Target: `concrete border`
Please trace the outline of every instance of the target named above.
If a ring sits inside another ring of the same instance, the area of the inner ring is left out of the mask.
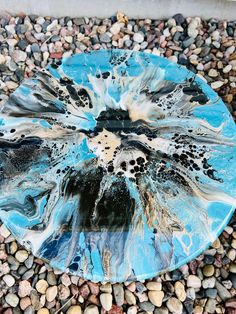
[[[101,18],[113,16],[118,11],[123,12],[131,18],[151,18],[156,19],[168,17],[180,12],[186,16],[200,16],[207,19],[212,17],[220,19],[236,20],[236,2],[223,0],[0,0],[0,10],[15,14],[22,12],[29,14],[35,14],[43,16],[53,16],[58,17],[62,16],[79,17],[84,16],[91,17],[95,16]]]

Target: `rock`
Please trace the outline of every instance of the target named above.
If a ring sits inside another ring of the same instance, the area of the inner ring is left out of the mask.
[[[20,308],[24,311],[27,307],[31,305],[31,299],[29,297],[25,297],[21,299],[20,302]]]
[[[62,284],[61,283],[58,287],[58,296],[60,300],[64,300],[68,298],[70,295],[70,289]]]
[[[229,271],[232,273],[236,273],[236,263],[231,263],[229,267]]]
[[[218,294],[223,301],[225,301],[230,298],[231,298],[231,295],[229,291],[221,284],[217,281],[216,280],[216,285],[215,285],[218,292]]]
[[[20,263],[26,262],[25,261],[28,257],[28,252],[25,250],[20,250],[16,252],[15,257]]]
[[[125,299],[129,305],[136,305],[136,299],[134,295],[131,291],[127,290],[125,290]]]
[[[104,310],[109,311],[111,309],[112,305],[112,295],[109,293],[102,293],[100,296],[100,300],[101,304],[104,309]]]
[[[215,313],[216,307],[216,300],[209,298],[207,301],[205,308],[205,311],[208,313]]]
[[[188,297],[184,302],[184,307],[186,310],[188,314],[192,314],[193,312],[193,307],[194,301],[192,299],[188,299]]]
[[[3,56],[5,55],[0,54],[0,64],[4,64],[6,61],[5,57]]]
[[[217,289],[215,289],[209,288],[211,289],[206,289],[205,293],[206,297],[210,298],[215,299],[217,295]]]
[[[193,275],[189,275],[187,279],[187,287],[192,287],[197,289],[201,287],[201,281],[197,276]]]
[[[163,306],[159,308],[155,308],[154,313],[155,314],[169,314],[169,312],[167,308]]]
[[[218,238],[212,243],[212,247],[216,249],[219,249],[221,245],[219,238]]]
[[[142,43],[144,40],[144,34],[142,32],[138,32],[133,35],[133,40],[138,43]]]
[[[185,39],[182,44],[184,48],[186,48],[190,46],[190,45],[194,43],[195,39],[192,37],[188,37],[190,38]]]
[[[185,23],[185,19],[182,14],[178,13],[179,14],[175,14],[173,17],[173,18],[176,22],[177,25],[183,25],[181,24]]]
[[[54,286],[47,288],[46,293],[46,298],[48,302],[52,302],[56,297],[58,292],[58,290],[57,286]]]
[[[136,306],[132,306],[128,308],[127,313],[128,314],[137,314],[137,307]]]
[[[204,263],[209,264],[213,264],[214,260],[215,260],[214,256],[208,254],[204,256]]]
[[[148,293],[148,297],[152,304],[158,307],[160,307],[162,304],[164,296],[164,292],[162,291],[156,291],[152,290],[154,291],[149,291]]]
[[[24,314],[34,314],[34,310],[31,304],[30,306],[28,306],[24,312]]]
[[[13,60],[17,63],[22,62],[24,62],[26,60],[27,56],[26,52],[25,52],[21,50],[15,50],[12,55]]]
[[[98,295],[99,293],[99,288],[98,284],[94,283],[90,281],[88,281],[88,285],[90,290],[93,295]]]
[[[9,263],[5,263],[1,264],[0,262],[0,276],[7,274],[10,272],[10,268],[8,264]]]
[[[212,49],[208,46],[204,46],[200,48],[202,49],[201,50],[200,57],[204,57],[208,56],[211,50]]]
[[[15,283],[15,278],[9,274],[5,274],[7,275],[4,275],[2,279],[3,279],[3,280],[6,284],[8,287],[12,287]]]
[[[0,227],[0,235],[4,238],[6,239],[7,238],[10,236],[10,231],[5,227],[6,226],[2,224]]]
[[[144,284],[140,282],[136,282],[136,290],[141,293],[147,290],[147,289]]]
[[[216,281],[215,277],[209,277],[211,278],[207,278],[202,281],[202,287],[205,289],[209,288],[213,288],[215,287],[215,283]]]
[[[85,24],[84,18],[73,18],[72,20],[75,25],[80,26],[84,24]]]
[[[232,288],[232,282],[229,280],[225,280],[221,281],[221,282],[226,289],[229,290]]]
[[[212,77],[217,77],[218,75],[218,74],[217,70],[213,69],[210,69],[208,73],[209,76]]]
[[[119,12],[117,14],[117,21],[121,23],[127,24],[128,22],[128,17],[125,15],[123,14],[125,13]]]
[[[62,57],[62,52],[52,52],[54,53],[50,53],[50,58],[55,59],[61,59]]]
[[[196,38],[198,34],[198,27],[200,26],[200,22],[199,18],[195,17],[197,18],[192,18],[188,26],[187,32],[189,37],[191,37]]]
[[[71,280],[68,274],[66,273],[65,273],[61,276],[61,280],[62,284],[66,286],[67,287],[71,285]]]
[[[52,286],[57,285],[56,277],[54,273],[51,271],[49,273],[48,271],[47,278],[47,283]]]
[[[15,90],[18,86],[19,85],[15,82],[11,81],[8,81],[5,83],[7,88],[10,90]]]
[[[225,304],[226,308],[231,308],[236,309],[236,298],[232,298],[232,299],[227,300]]]
[[[87,284],[83,284],[79,289],[79,292],[81,296],[85,299],[87,299],[90,293],[89,286]]]
[[[121,284],[116,284],[114,285],[113,286],[114,297],[116,302],[116,303],[118,306],[122,306],[124,303],[124,292],[123,285]]]
[[[81,308],[79,305],[72,305],[74,306],[70,306],[66,313],[67,314],[81,314],[82,313]]]
[[[148,301],[144,301],[144,302],[139,303],[139,306],[143,311],[148,312],[153,312],[155,308],[155,307],[152,303]]]
[[[170,297],[172,298],[168,299],[167,304],[166,302],[167,307],[171,313],[176,314],[182,314],[183,310],[183,306],[181,302],[176,298],[174,297]]]
[[[101,34],[99,37],[101,42],[106,43],[110,43],[111,42],[111,38],[108,33],[103,33],[105,34]]]
[[[114,35],[118,34],[119,33],[121,28],[119,23],[114,23],[110,29],[110,32]]]
[[[42,279],[41,279],[36,283],[35,287],[38,292],[42,294],[45,294],[48,287],[48,284],[46,280]]]
[[[193,314],[202,314],[204,310],[202,306],[195,306],[193,310]]]
[[[46,308],[42,308],[38,310],[37,313],[38,314],[49,314],[50,313],[48,309]]]
[[[25,297],[29,295],[32,289],[30,282],[26,280],[22,280],[24,281],[20,281],[18,290],[18,294],[21,298]]]
[[[233,65],[230,64],[226,65],[223,69],[223,73],[229,73],[231,71],[232,67],[232,66]]]
[[[205,277],[209,277],[213,276],[214,272],[214,266],[212,265],[205,265],[203,268],[203,273]]]
[[[234,249],[236,249],[236,239],[233,239],[231,243],[231,247]]]
[[[42,303],[41,305],[39,294],[34,290],[32,290],[30,296],[31,301],[33,310],[38,310],[42,307]]]
[[[230,273],[229,276],[230,281],[231,281],[234,288],[236,289],[236,274],[232,273]]]
[[[186,294],[184,285],[179,281],[177,281],[176,283],[175,281],[174,290],[175,288],[175,293],[177,297],[181,302],[185,301],[186,297]]]
[[[212,82],[211,85],[212,89],[216,90],[217,89],[223,86],[224,84],[224,82],[220,81],[214,81],[216,82]]]
[[[14,308],[18,305],[19,301],[19,299],[16,294],[12,293],[8,293],[5,297],[5,300],[8,304],[9,305],[13,307]]]
[[[108,314],[123,314],[123,308],[116,305],[112,305],[111,309],[108,311]]]
[[[147,282],[146,286],[148,290],[152,290],[161,291],[162,289],[162,284],[159,282]]]
[[[65,36],[64,38],[67,43],[72,44],[73,40],[73,37],[71,36]]]
[[[99,311],[97,306],[95,305],[90,305],[86,307],[84,311],[84,314],[99,314]]]
[[[110,283],[108,283],[101,285],[100,288],[101,291],[107,293],[112,293],[112,287]]]

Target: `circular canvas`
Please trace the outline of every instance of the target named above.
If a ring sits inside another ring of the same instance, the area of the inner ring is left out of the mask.
[[[236,128],[230,113],[218,95],[198,76],[185,68],[160,57],[139,52],[120,50],[86,52],[55,62],[25,81],[9,98],[0,112],[0,159],[1,169],[0,192],[0,218],[20,243],[55,268],[95,281],[119,281],[148,279],[168,270],[172,270],[188,262],[210,245],[224,228],[233,213],[236,202]]]

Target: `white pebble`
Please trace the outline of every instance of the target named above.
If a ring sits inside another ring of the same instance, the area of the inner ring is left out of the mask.
[[[105,311],[109,311],[111,309],[112,305],[112,295],[109,293],[102,293],[100,296],[100,300],[101,304]]]
[[[133,40],[138,43],[142,43],[144,40],[144,34],[141,32],[137,32],[139,33],[135,33],[133,37]]]
[[[14,277],[9,274],[5,274],[7,275],[4,275],[2,279],[3,279],[3,280],[6,284],[8,287],[12,287],[15,283],[15,281]]]
[[[224,84],[224,82],[220,81],[216,81],[211,83],[211,87],[214,89],[217,89],[223,86]]]
[[[0,227],[0,235],[4,238],[6,238],[10,236],[10,231],[5,227],[6,226],[2,224]]]
[[[201,287],[201,281],[197,276],[193,275],[189,275],[187,279],[187,286],[190,287],[196,288],[196,289]]]

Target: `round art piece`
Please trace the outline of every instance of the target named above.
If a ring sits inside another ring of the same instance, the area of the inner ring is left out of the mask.
[[[95,281],[118,281],[146,279],[181,266],[200,254],[216,238],[226,225],[233,213],[236,202],[236,128],[228,110],[220,98],[205,82],[192,72],[163,58],[139,52],[115,50],[111,51],[96,51],[77,55],[56,62],[24,82],[9,98],[2,108],[0,116],[0,155],[1,169],[0,218],[18,241],[31,251],[34,255],[47,261],[52,267]]]

